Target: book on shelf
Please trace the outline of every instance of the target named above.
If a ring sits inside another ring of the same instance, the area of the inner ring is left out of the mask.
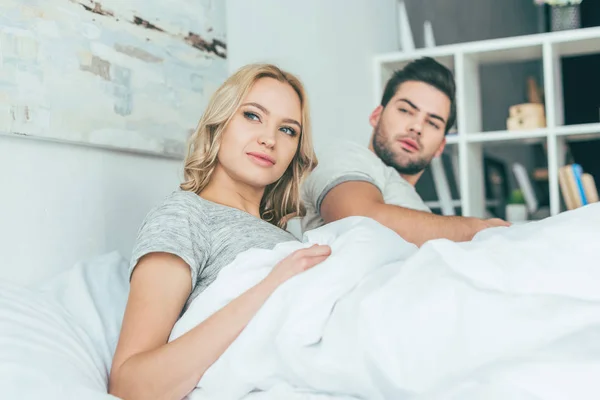
[[[567,210],[571,210],[577,208],[599,201],[598,193],[593,176],[588,173],[585,173],[579,164],[570,164],[559,168],[559,182],[560,188]]]

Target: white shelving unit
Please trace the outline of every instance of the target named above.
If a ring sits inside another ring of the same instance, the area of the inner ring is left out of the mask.
[[[482,148],[496,143],[515,144],[547,143],[550,214],[555,215],[561,212],[561,197],[558,179],[558,169],[565,163],[566,153],[565,145],[569,140],[600,138],[600,123],[564,126],[562,85],[561,80],[561,57],[600,53],[600,27],[540,34],[419,49],[409,52],[396,52],[379,55],[374,58],[374,102],[378,105],[385,84],[393,72],[411,61],[425,56],[432,57],[452,70],[457,84],[457,119],[458,135],[447,137],[448,145],[458,146],[458,164],[462,215],[485,217],[485,208]],[[482,132],[481,104],[479,66],[489,64],[531,61],[541,60],[543,67],[546,118],[547,128],[525,131],[510,131]]]

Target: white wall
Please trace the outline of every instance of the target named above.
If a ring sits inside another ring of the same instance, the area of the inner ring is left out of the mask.
[[[170,191],[176,188],[180,178],[180,162],[170,160],[75,146],[0,136],[0,277],[23,283],[39,281],[92,256],[115,250],[128,257],[139,226],[146,212]]]
[[[25,282],[40,280],[72,265],[76,262],[108,251],[117,250],[128,257],[138,228],[149,209],[177,186],[180,179],[181,162],[96,149],[0,136],[0,277]],[[293,0],[227,0],[227,39],[231,70],[254,60],[275,62],[299,75],[306,85],[311,100],[317,148],[328,139],[347,139],[365,142],[370,134],[367,117],[373,105],[371,56],[377,52],[394,50],[396,43],[394,0]]]
[[[227,65],[220,44],[225,34],[225,5],[222,1],[186,0],[169,1],[103,0],[95,2],[94,10],[83,7],[88,0],[71,1],[53,0],[25,5],[19,0],[3,0],[0,4],[0,14],[6,17],[0,27],[0,132],[45,136],[82,142],[103,143],[169,154],[183,154],[188,133],[195,126],[208,97],[227,75]],[[98,254],[116,250],[129,257],[137,231],[146,213],[168,193],[177,188],[182,162],[97,149],[30,140],[19,137],[0,136],[0,277],[20,282],[37,281]]]
[[[368,122],[368,116],[373,107],[372,56],[378,53],[397,49],[395,9],[395,0],[227,0],[227,34],[230,71],[250,62],[272,62],[298,75],[307,87],[311,104],[316,151],[326,142],[332,140],[347,139],[366,144],[371,132]]]

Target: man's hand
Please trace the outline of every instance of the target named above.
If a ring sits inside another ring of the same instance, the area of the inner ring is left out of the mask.
[[[485,220],[473,217],[441,216],[426,212],[414,210],[393,205],[385,204],[382,194],[372,183],[348,181],[340,184],[331,190],[325,197],[321,205],[320,213],[325,222],[328,223],[351,216],[363,216],[371,218],[393,230],[406,240],[419,246],[432,239],[444,238],[455,241],[470,241],[476,233],[487,228],[510,225],[501,219],[489,219]]]
[[[484,221],[488,228],[497,227],[508,227],[512,224],[508,222],[498,218],[493,218],[491,219],[484,220]]]
[[[500,227],[508,227],[512,225],[508,222],[498,218],[486,219],[482,219],[470,217],[469,219],[472,232],[471,238],[481,231],[489,228]]]

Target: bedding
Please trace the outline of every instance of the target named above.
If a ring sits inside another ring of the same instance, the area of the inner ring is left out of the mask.
[[[286,282],[269,299],[241,335],[201,379],[188,399],[301,400],[402,399],[419,400],[524,399],[600,399],[600,253],[594,246],[600,237],[600,204],[594,204],[538,222],[483,231],[467,244],[435,239],[419,249],[370,219],[349,218],[306,233],[302,242],[283,243],[272,250],[253,249],[239,255],[192,304],[173,329],[170,341],[180,336],[268,274],[273,265],[294,250],[316,243],[330,244],[334,252],[326,262]],[[62,400],[67,399],[110,400],[106,386],[128,293],[127,260],[115,252],[80,263],[44,285],[28,289],[0,281],[0,393],[3,398]]]
[[[43,285],[32,288],[23,287],[7,282],[0,282],[0,397],[8,399],[24,399],[65,400],[69,399],[108,400],[116,398],[107,394],[108,377],[128,293],[127,261],[117,253],[110,253],[76,265]]]
[[[585,399],[600,398],[600,282],[600,250],[596,246],[600,237],[600,204],[594,204],[537,222],[483,231],[470,242],[458,243],[435,239],[419,249],[401,239],[390,230],[369,219],[348,218],[306,233],[302,243],[283,243],[271,251],[254,249],[240,255],[220,273],[215,282],[195,299],[174,328],[169,340],[176,339],[267,275],[273,265],[294,250],[316,243],[331,245],[332,256],[322,264],[286,282],[269,299],[238,338],[201,379],[189,399],[226,399],[315,398],[320,395],[338,399]]]

